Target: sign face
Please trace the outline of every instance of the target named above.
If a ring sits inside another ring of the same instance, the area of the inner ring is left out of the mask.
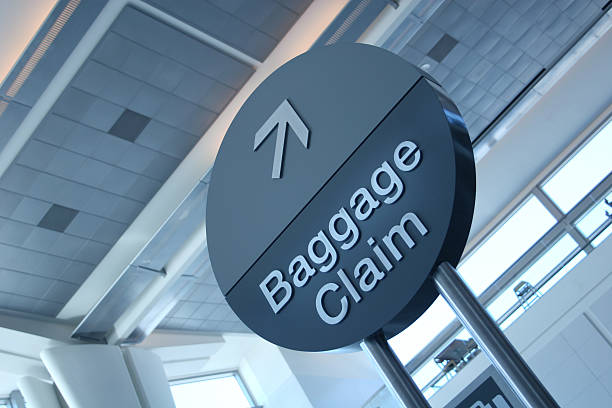
[[[474,159],[468,134],[456,107],[433,80],[398,56],[376,47],[356,43],[316,48],[291,60],[269,76],[250,96],[233,121],[223,141],[213,169],[207,204],[207,239],[213,272],[226,299],[239,318],[253,331],[273,343],[293,350],[320,351],[349,347],[382,328],[388,338],[398,333],[422,314],[438,295],[429,274],[444,260],[457,265],[471,226],[475,191]]]
[[[524,406],[518,399],[507,384],[493,367],[490,367],[475,380],[459,395],[450,403],[445,408],[524,408]]]

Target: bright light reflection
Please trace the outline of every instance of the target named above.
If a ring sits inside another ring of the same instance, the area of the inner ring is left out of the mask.
[[[480,295],[491,284],[522,255],[546,232],[555,224],[556,220],[536,198],[532,196],[490,237],[458,268],[460,274],[476,295]]]
[[[452,321],[455,316],[454,313],[443,298],[438,297],[426,312],[417,319],[413,324],[393,338],[388,341],[404,365],[411,359],[423,348],[445,327]]]
[[[598,227],[604,223],[607,219],[606,210],[610,213],[612,212],[612,207],[608,206],[603,199],[599,203],[584,215],[576,225],[577,228],[588,238]],[[609,201],[612,201],[612,192],[605,198]]]
[[[176,408],[248,408],[251,406],[234,376],[208,379],[181,384],[171,385],[171,391],[175,402]]]
[[[609,156],[612,151],[612,120],[549,180],[541,187],[549,195],[562,211],[567,212],[612,171],[612,161]]]
[[[481,247],[477,249],[459,269],[460,274],[473,291],[478,295],[494,281],[528,249],[551,227],[555,224],[555,219],[535,197],[530,197],[525,204],[510,217]],[[445,327],[452,321],[455,316],[452,310],[442,298],[438,298],[428,310],[408,328],[389,341],[391,345],[404,365],[429,343]]]

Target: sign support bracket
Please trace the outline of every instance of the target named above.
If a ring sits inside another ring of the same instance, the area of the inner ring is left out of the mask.
[[[453,310],[461,322],[490,360],[524,404],[529,407],[536,408],[560,408],[556,402],[497,325],[464,282],[454,267],[447,262],[443,262],[433,275],[433,279],[439,292]]]
[[[361,348],[367,353],[374,363],[378,370],[387,387],[403,408],[431,408],[431,407],[397,356],[389,345],[382,331],[378,331],[364,339],[361,343]]]

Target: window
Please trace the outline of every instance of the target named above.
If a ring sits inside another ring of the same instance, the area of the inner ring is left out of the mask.
[[[592,208],[576,223],[576,227],[587,237],[589,237],[603,224],[608,221],[609,217],[606,213],[612,213],[612,206],[608,205],[605,200],[612,202],[612,192],[604,199],[603,199]]]
[[[612,161],[610,157],[612,150],[612,121],[610,121],[582,148],[553,175],[542,187],[545,192],[557,205],[562,211],[566,213],[595,186],[612,171]]]
[[[212,408],[249,408],[255,406],[242,381],[237,372],[233,372],[215,375],[175,381],[171,382],[170,387],[177,408],[199,408],[203,407]]]
[[[592,246],[596,247],[608,237],[612,232],[612,225],[610,225],[592,241]]]
[[[438,297],[425,313],[418,318],[413,324],[393,338],[389,342],[391,346],[404,365],[410,360],[432,340],[443,329],[455,318],[455,314],[443,298]]]
[[[536,197],[532,196],[508,218],[504,224],[500,227],[478,248],[461,264],[458,270],[464,280],[476,295],[479,295],[489,286],[522,255],[534,244],[556,223],[555,219],[540,202]]]

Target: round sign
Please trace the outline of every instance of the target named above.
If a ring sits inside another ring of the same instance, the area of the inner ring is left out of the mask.
[[[438,295],[429,275],[444,260],[456,265],[462,253],[470,229],[475,197],[475,177],[473,153],[466,129],[458,110],[433,79],[396,55],[376,47],[358,44],[342,44],[313,49],[281,66],[252,93],[235,118],[222,143],[212,174],[207,205],[207,240],[213,272],[227,301],[239,318],[256,333],[275,344],[295,350],[320,351],[350,347],[382,328],[387,338],[395,335],[419,317]]]

